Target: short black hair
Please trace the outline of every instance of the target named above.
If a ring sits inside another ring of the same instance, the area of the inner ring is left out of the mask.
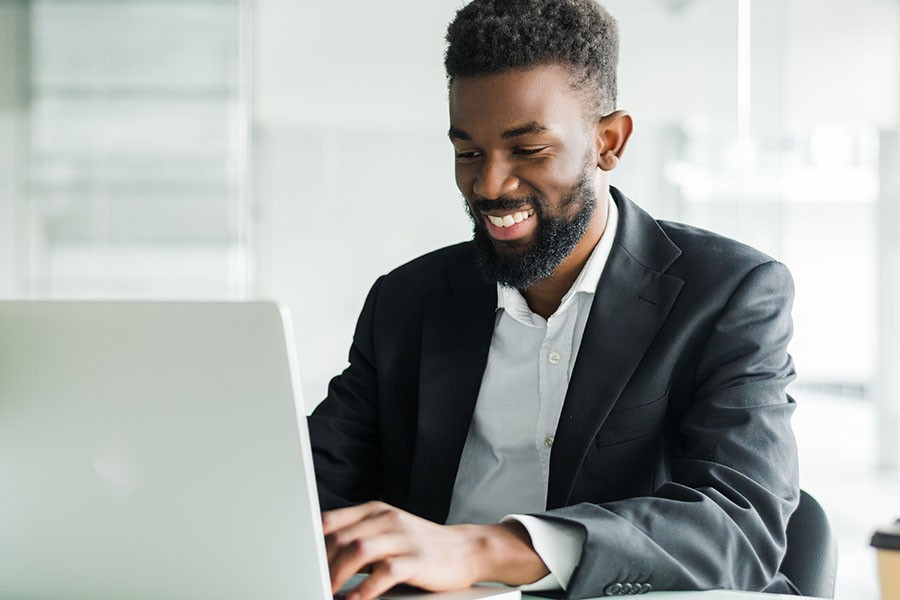
[[[446,41],[445,66],[449,85],[457,77],[495,74],[506,70],[550,64],[562,64],[570,69],[575,87],[584,91],[597,118],[615,110],[617,89],[616,76],[619,42],[617,22],[596,0],[475,0],[459,10],[447,30]]]

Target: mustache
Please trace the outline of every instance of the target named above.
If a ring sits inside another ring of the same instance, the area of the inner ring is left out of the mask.
[[[479,197],[472,198],[469,203],[474,212],[487,212],[493,210],[515,210],[530,207],[538,211],[540,202],[539,204],[538,198],[533,196],[521,199],[502,198],[491,200]]]

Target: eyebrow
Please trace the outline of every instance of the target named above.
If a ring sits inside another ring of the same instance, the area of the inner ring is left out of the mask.
[[[542,133],[547,131],[547,127],[544,126],[535,121],[533,121],[528,123],[503,132],[502,138],[506,139],[518,137],[525,135]]]
[[[457,139],[465,141],[471,141],[471,136],[466,132],[455,127],[451,126],[448,131],[448,136],[451,140],[453,139]]]
[[[504,139],[510,139],[526,135],[542,133],[548,130],[548,128],[535,121],[504,131],[500,136]],[[464,131],[455,127],[451,126],[448,131],[448,136],[451,140],[456,139],[466,141],[471,141],[471,135]]]

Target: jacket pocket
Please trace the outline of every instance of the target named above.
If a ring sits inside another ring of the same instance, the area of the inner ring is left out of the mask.
[[[627,442],[654,435],[661,432],[664,427],[670,387],[668,385],[663,395],[652,401],[634,406],[626,406],[612,410],[600,429],[595,439],[595,446],[599,448]]]

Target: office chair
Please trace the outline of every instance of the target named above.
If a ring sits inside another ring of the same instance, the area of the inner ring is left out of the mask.
[[[834,598],[838,554],[836,541],[834,537],[826,514],[820,504],[808,493],[801,489],[799,505],[789,520],[787,528],[787,543],[786,552],[779,571],[786,575],[803,595],[821,598]]]

